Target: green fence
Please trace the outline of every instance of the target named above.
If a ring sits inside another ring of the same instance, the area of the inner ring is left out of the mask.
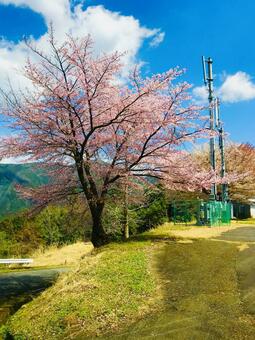
[[[182,224],[180,223],[184,223],[186,224],[192,221],[195,221],[198,213],[199,207],[199,201],[195,200],[191,201],[192,200],[188,201],[173,201],[170,206],[169,215],[168,213],[170,220],[171,220],[175,223]]]
[[[170,211],[169,216],[171,220],[175,223],[186,223],[196,220],[198,225],[205,225],[214,226],[229,225],[231,220],[231,204],[227,202],[215,201],[208,201],[208,202],[196,200],[194,201],[175,201],[171,203],[169,210]]]
[[[199,213],[197,219],[197,223],[200,225],[218,226],[225,225],[229,225],[231,220],[231,204],[227,202],[215,201],[210,201],[208,202],[200,202]]]

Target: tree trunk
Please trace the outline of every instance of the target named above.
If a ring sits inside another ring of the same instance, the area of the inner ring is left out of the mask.
[[[94,246],[95,247],[99,247],[108,243],[109,241],[109,239],[103,227],[102,220],[103,206],[99,205],[100,206],[91,207],[92,222],[93,222],[92,228],[92,232],[91,241]]]
[[[83,159],[77,152],[77,157],[76,164],[78,175],[86,198],[89,206],[92,218],[92,230],[91,241],[94,247],[99,247],[109,242],[107,235],[103,227],[102,220],[103,211],[104,207],[104,202],[99,202],[97,192],[95,188],[94,189],[95,184],[92,178],[90,178],[90,186],[88,185],[89,180],[86,179],[84,172],[84,166]],[[89,172],[91,170],[88,170],[88,174]]]
[[[129,227],[128,210],[128,184],[126,180],[124,191],[124,209],[123,213],[124,217],[123,230],[123,235],[125,240],[127,240],[129,237]]]

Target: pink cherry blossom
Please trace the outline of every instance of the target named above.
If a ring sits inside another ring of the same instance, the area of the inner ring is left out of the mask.
[[[15,131],[15,135],[1,139],[0,152],[1,157],[27,156],[31,162],[38,162],[38,166],[44,166],[51,170],[51,182],[46,186],[40,188],[23,190],[25,196],[43,202],[47,202],[71,194],[82,192],[85,196],[93,219],[92,241],[95,246],[103,244],[107,239],[102,222],[102,215],[109,189],[114,184],[127,176],[130,183],[135,183],[134,179],[142,181],[152,177],[162,180],[170,189],[195,190],[210,185],[213,175],[198,170],[188,153],[181,151],[184,143],[191,142],[205,134],[205,121],[200,108],[190,103],[189,84],[175,81],[184,72],[177,68],[144,79],[136,68],[125,85],[119,81],[122,69],[122,55],[118,54],[95,56],[93,49],[93,43],[89,37],[82,39],[68,38],[62,46],[58,45],[52,33],[49,38],[52,54],[47,55],[28,44],[40,60],[34,64],[28,59],[24,74],[33,84],[33,91],[24,89],[19,93],[1,91],[4,102],[1,110]]]

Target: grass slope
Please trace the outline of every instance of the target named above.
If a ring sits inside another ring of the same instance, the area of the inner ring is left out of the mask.
[[[150,338],[186,340],[195,339],[254,339],[255,331],[255,318],[252,314],[252,305],[248,311],[244,302],[248,303],[247,291],[239,291],[254,283],[248,276],[250,269],[242,272],[243,284],[239,285],[239,278],[244,258],[240,260],[237,245],[224,242],[198,239],[184,243],[169,236],[169,230],[164,226],[125,244],[112,244],[104,248],[96,254],[83,259],[76,271],[63,275],[54,286],[16,313],[11,319],[7,327],[13,336],[18,339],[90,339],[100,335],[106,339],[146,339]]]
[[[124,245],[111,245],[105,248],[97,254],[81,261],[78,269],[74,272],[63,275],[54,286],[46,291],[39,297],[30,303],[15,314],[10,324],[11,331],[14,336],[29,339],[70,339],[77,336],[84,338],[100,334],[112,330],[129,323],[144,313],[144,306],[148,305],[148,299],[152,297],[155,287],[149,271],[147,245],[136,242]]]
[[[17,194],[15,189],[15,185],[20,184],[18,185],[30,186],[35,187],[47,183],[48,179],[46,175],[40,170],[36,169],[34,164],[0,164],[0,217],[9,213],[14,213],[30,206],[30,202],[24,200],[19,198]]]

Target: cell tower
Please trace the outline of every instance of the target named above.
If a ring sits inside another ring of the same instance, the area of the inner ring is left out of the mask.
[[[219,135],[219,146],[221,161],[221,177],[224,178],[225,176],[226,171],[225,162],[225,150],[224,131],[222,123],[220,119],[220,112],[219,107],[220,109],[220,103],[219,98],[216,98],[215,101],[215,111],[216,125]],[[223,202],[227,202],[228,200],[228,187],[227,183],[223,183],[222,186],[222,200]]]
[[[218,98],[214,98],[213,91],[213,79],[212,64],[213,62],[211,57],[207,58],[206,60],[204,56],[202,58],[203,73],[205,86],[207,87],[208,91],[209,110],[210,122],[210,129],[212,133],[217,129],[219,137],[219,146],[221,161],[221,177],[224,178],[225,174],[225,165],[224,142],[224,132],[221,120],[220,119],[220,114],[219,107],[220,103]],[[210,140],[210,161],[211,169],[215,171],[216,169],[215,143],[215,137],[211,135]],[[228,201],[228,186],[225,182],[222,185],[222,195],[221,199],[224,203]],[[211,186],[210,200],[216,200],[217,196],[217,187],[215,183]]]
[[[214,105],[213,84],[213,78],[212,65],[213,61],[210,57],[206,59],[203,55],[202,59],[203,73],[205,86],[207,87],[208,91],[209,110],[210,124],[210,129],[212,133],[212,135],[210,138],[210,162],[211,168],[214,172],[216,169],[215,145],[215,136],[214,138],[213,133],[215,130],[215,118]],[[210,199],[211,201],[215,201],[217,197],[217,188],[215,183],[213,183],[211,187]]]

